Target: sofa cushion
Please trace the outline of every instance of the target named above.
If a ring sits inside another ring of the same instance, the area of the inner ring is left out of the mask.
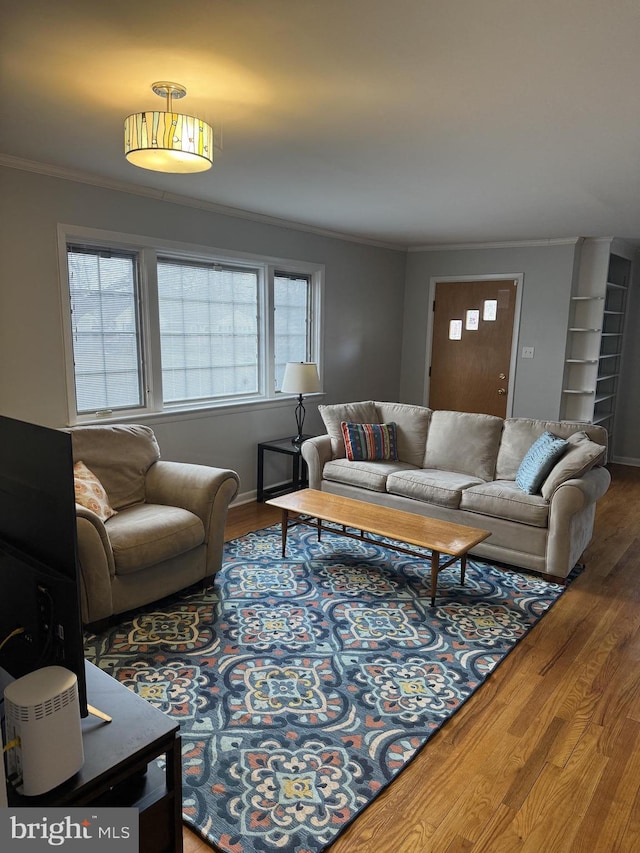
[[[460,509],[538,527],[546,527],[548,522],[549,504],[541,495],[528,495],[519,488],[514,481],[497,480],[468,488],[462,494],[460,505]]]
[[[480,414],[439,410],[432,413],[427,440],[423,467],[467,474],[485,480],[493,480],[499,443],[502,431],[503,420],[495,416]]]
[[[448,471],[418,469],[390,474],[387,479],[387,492],[393,494],[441,506],[455,509],[459,507],[463,491],[469,487],[484,482],[478,478]]]
[[[410,469],[414,467],[407,463],[387,461],[368,462],[364,461],[350,461],[344,458],[332,460],[326,463],[323,470],[323,478],[332,481],[385,493],[387,477],[396,471]]]
[[[341,422],[341,428],[345,445],[347,459],[351,461],[398,461],[397,446],[397,431],[395,423],[369,424]]]
[[[607,448],[607,432],[603,427],[579,422],[549,421],[525,418],[505,419],[497,459],[495,479],[508,480],[515,480],[516,474],[521,462],[528,450],[535,441],[544,431],[548,431],[561,438],[567,439],[578,431],[584,431],[591,440]],[[606,453],[602,461],[606,461]]]
[[[568,442],[555,436],[546,430],[532,445],[527,452],[520,465],[516,474],[516,485],[529,495],[538,493],[542,484],[558,459],[562,456],[568,446]]]
[[[363,401],[362,402],[346,403],[327,405],[319,405],[318,410],[322,418],[331,441],[332,457],[337,458],[345,458],[346,452],[341,427],[341,422],[366,423],[379,423],[374,401]]]
[[[191,550],[204,542],[205,535],[203,523],[197,516],[187,510],[171,506],[141,503],[128,507],[109,520],[107,524],[108,535],[113,551],[116,575],[130,574]]]
[[[389,402],[376,402],[375,406],[378,416],[377,420],[381,423],[386,422],[395,422],[397,427],[398,458],[402,461],[421,467],[424,458],[427,434],[431,416],[431,410],[424,407],[408,404]]]
[[[585,431],[578,431],[568,438],[568,448],[549,473],[541,488],[541,493],[543,498],[549,501],[557,488],[563,483],[569,479],[581,476],[604,459],[606,448],[599,444],[590,440]]]
[[[145,475],[150,466],[160,458],[160,451],[153,432],[149,427],[138,425],[94,425],[70,428],[74,461],[83,461],[97,476],[105,489],[112,507],[117,510],[145,500]]]

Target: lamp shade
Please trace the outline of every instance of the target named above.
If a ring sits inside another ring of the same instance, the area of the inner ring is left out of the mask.
[[[280,390],[285,393],[306,394],[318,392],[321,390],[317,367],[316,363],[306,362],[288,362],[285,367],[283,379]]]
[[[193,116],[173,112],[147,111],[129,115],[124,121],[124,138],[125,156],[133,165],[150,170],[171,173],[190,173],[206,171],[213,165],[213,129],[209,124]]]

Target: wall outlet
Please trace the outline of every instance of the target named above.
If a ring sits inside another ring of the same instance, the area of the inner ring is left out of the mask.
[[[525,358],[530,359],[534,357],[534,347],[523,347],[522,350],[522,358]]]

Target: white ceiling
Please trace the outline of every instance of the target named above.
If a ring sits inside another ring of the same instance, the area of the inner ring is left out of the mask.
[[[608,236],[640,241],[640,0],[192,0],[180,4],[172,0],[14,0],[4,3],[0,25],[2,113],[0,119],[0,163],[16,157],[325,229],[402,246]],[[156,79],[180,82],[189,92],[178,108],[206,119],[223,130],[223,149],[211,170],[199,175],[162,175],[130,166],[123,157],[122,122],[129,112],[164,107],[149,87]]]

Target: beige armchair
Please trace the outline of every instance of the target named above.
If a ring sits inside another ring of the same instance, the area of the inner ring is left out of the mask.
[[[92,510],[76,504],[79,567],[81,579],[81,604],[83,621],[88,624],[103,623],[111,616],[140,607],[214,575],[221,566],[227,511],[239,488],[239,477],[234,471],[200,465],[162,461],[154,433],[149,427],[133,425],[71,427],[74,463],[81,460],[100,481],[116,514],[104,521]]]

